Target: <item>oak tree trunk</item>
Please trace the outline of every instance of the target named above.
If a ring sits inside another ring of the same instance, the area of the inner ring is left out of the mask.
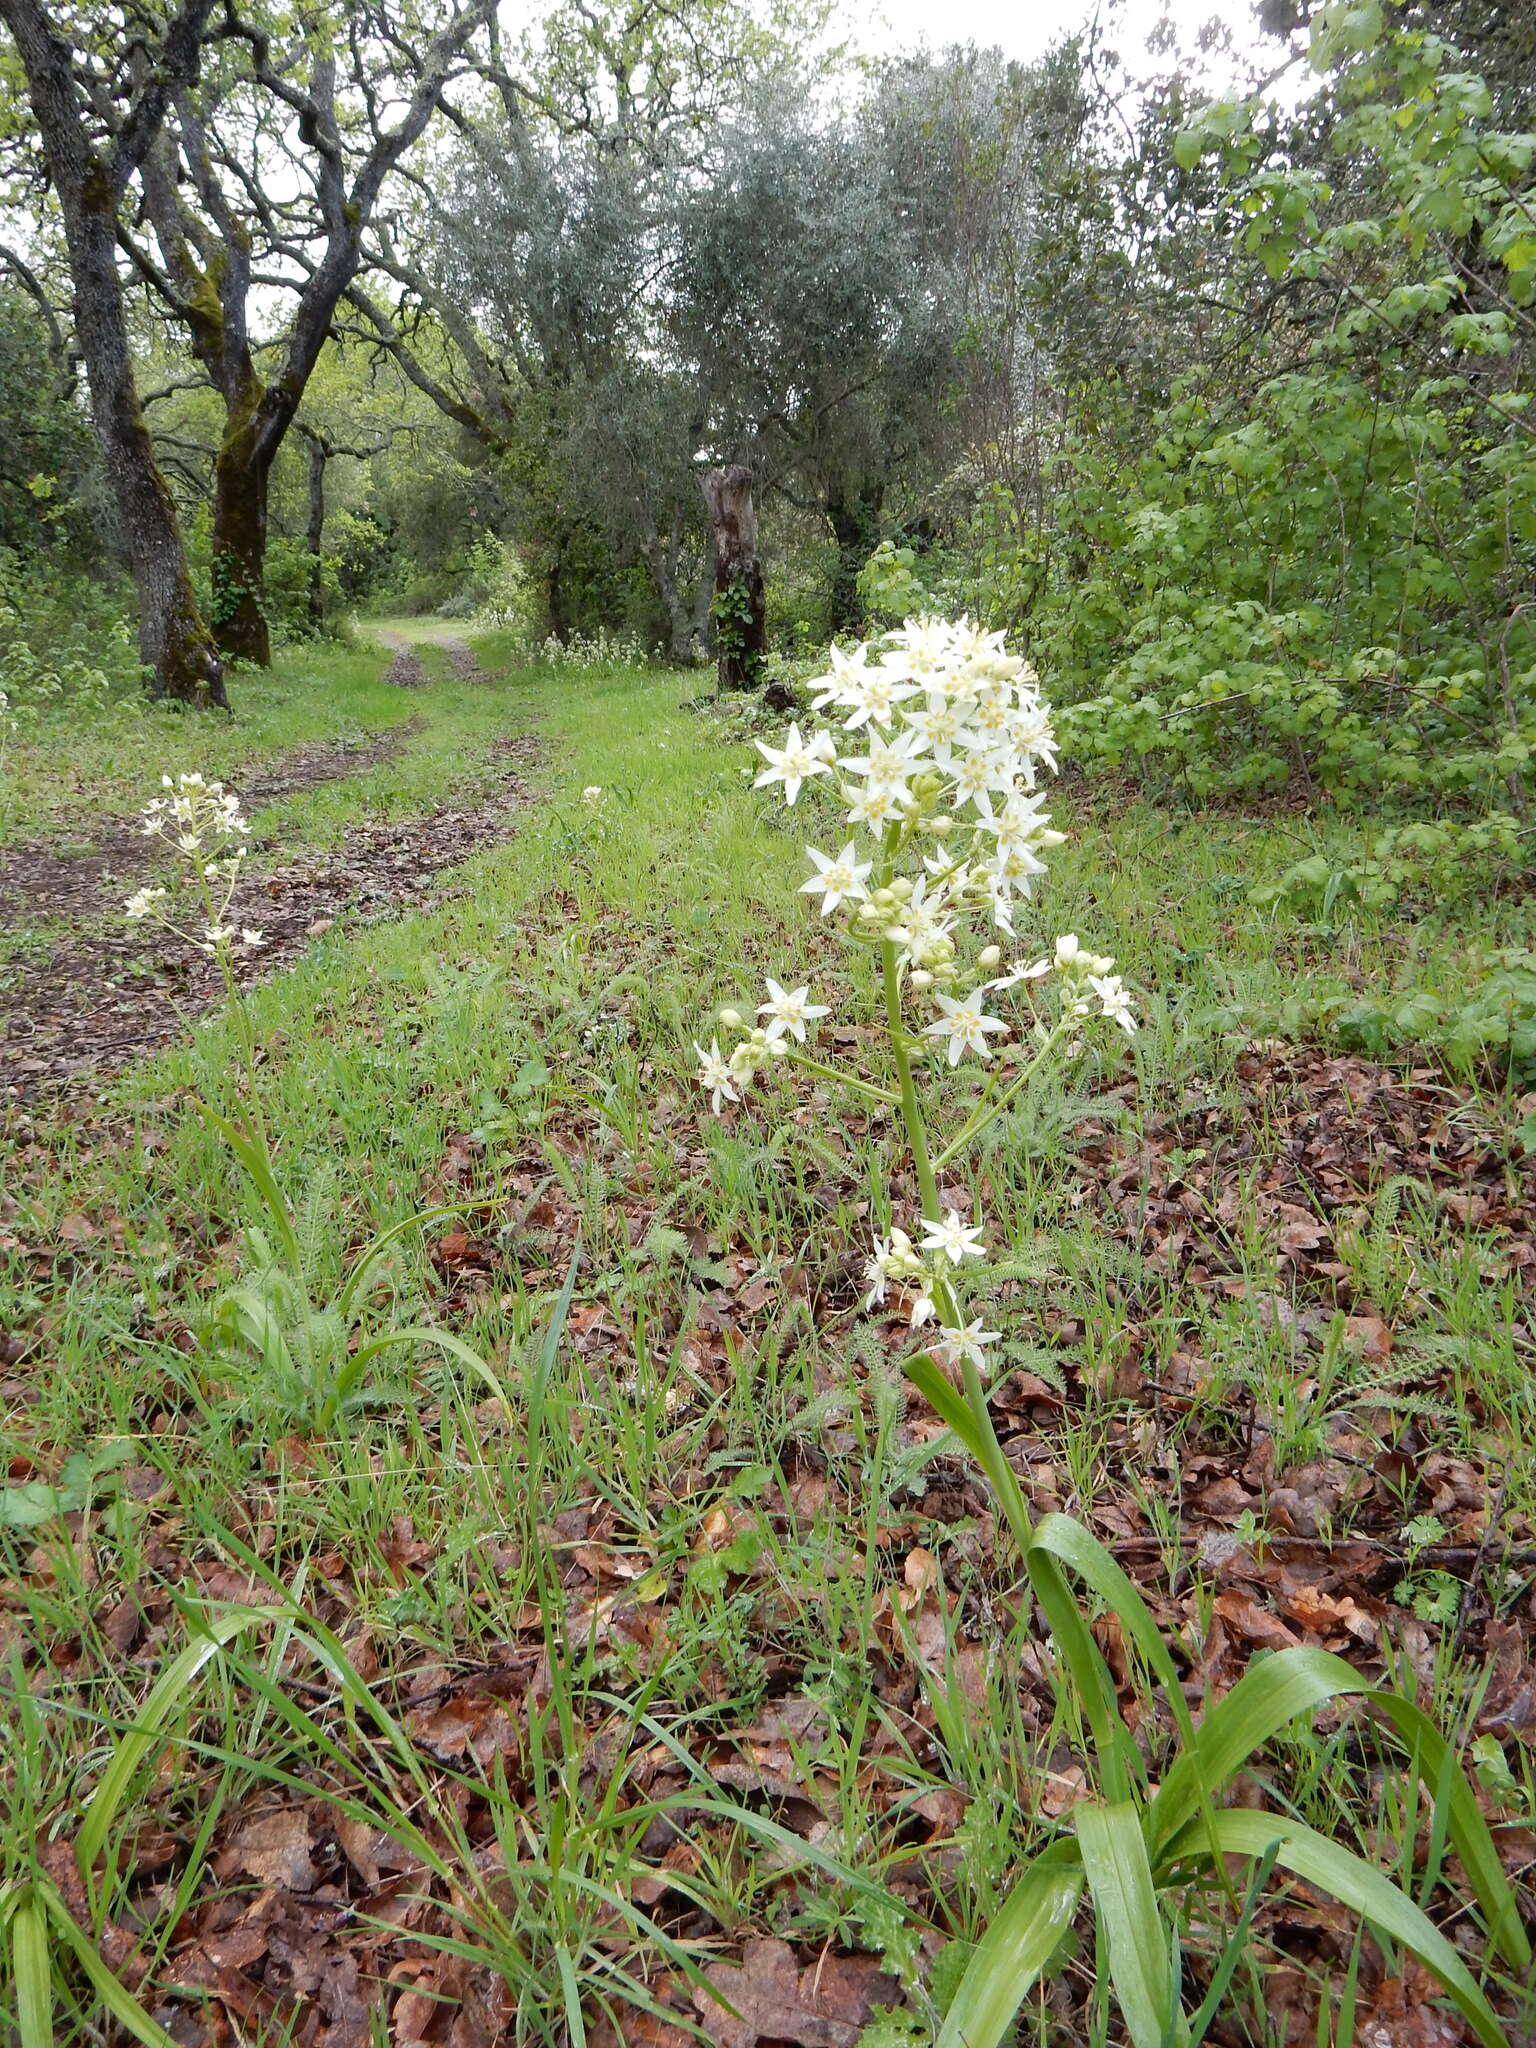
[[[715,562],[713,614],[717,646],[720,689],[759,688],[767,649],[764,581],[757,548],[757,525],[750,468],[737,464],[707,472],[701,479],[714,542]]]
[[[268,466],[257,447],[254,432],[228,422],[215,462],[212,549],[213,625],[221,653],[263,667],[271,666],[270,632],[264,604],[267,531]]]
[[[857,631],[864,622],[865,610],[857,588],[858,576],[879,541],[879,504],[857,494],[850,498],[835,497],[827,504],[827,514],[838,550],[830,601],[830,624],[834,634]]]
[[[71,55],[36,0],[0,0],[0,15],[15,40],[63,221],[72,281],[77,342],[86,369],[92,411],[136,586],[140,618],[140,649],[154,695],[191,706],[227,708],[222,666],[197,603],[173,498],[157,462],[136,389],[115,243],[118,195],[132,158],[109,172],[94,148],[75,91]],[[150,80],[157,95],[172,72],[195,65],[196,41],[209,7],[188,1],[172,27],[179,44]],[[147,98],[134,110],[133,151],[145,148],[163,109]]]
[[[308,438],[308,515],[305,546],[310,557],[307,608],[309,624],[315,634],[323,633],[325,621],[325,604],[323,558],[323,541],[325,518],[325,477],[328,458],[327,448],[319,436],[311,433]]]

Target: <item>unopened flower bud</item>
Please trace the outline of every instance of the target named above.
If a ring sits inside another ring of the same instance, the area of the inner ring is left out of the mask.
[[[931,987],[933,980],[933,975],[925,969],[917,969],[910,976],[911,985],[916,989],[923,990]]]
[[[739,1029],[743,1027],[744,1020],[740,1012],[733,1008],[722,1008],[718,1013],[718,1020],[721,1026],[727,1029]]]
[[[991,944],[982,950],[978,957],[980,965],[989,968],[999,964],[1002,956],[1001,949],[997,944]]]

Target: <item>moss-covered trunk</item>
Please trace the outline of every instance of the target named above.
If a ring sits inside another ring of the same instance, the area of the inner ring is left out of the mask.
[[[845,497],[833,497],[827,504],[827,514],[838,550],[830,596],[829,623],[833,634],[858,631],[865,619],[865,607],[858,591],[858,576],[879,541],[879,500],[855,494]]]
[[[212,543],[213,621],[217,643],[223,655],[266,668],[271,662],[271,638],[265,607],[265,563],[267,539],[268,467],[256,434],[256,395],[242,396],[229,410],[215,463]]]
[[[92,414],[137,588],[140,647],[153,695],[191,706],[227,708],[222,665],[196,599],[174,501],[160,469],[136,390],[116,244],[118,196],[132,165],[106,168],[96,154],[75,93],[69,50],[35,0],[0,0],[0,17],[11,30],[26,71],[29,93],[64,223],[73,289],[76,337],[88,378]],[[196,40],[209,7],[188,2],[173,25],[179,47],[151,80],[157,91],[182,67],[195,68]],[[154,133],[145,108],[141,127]]]

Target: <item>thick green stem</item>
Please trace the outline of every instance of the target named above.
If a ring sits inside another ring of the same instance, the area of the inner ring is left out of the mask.
[[[888,1029],[898,1078],[900,1111],[912,1154],[924,1216],[937,1223],[943,1216],[935,1170],[929,1155],[926,1127],[919,1104],[902,1016],[897,948],[889,939],[881,941],[881,959]],[[936,1282],[933,1298],[943,1320],[951,1327],[959,1327],[958,1303],[947,1282]]]

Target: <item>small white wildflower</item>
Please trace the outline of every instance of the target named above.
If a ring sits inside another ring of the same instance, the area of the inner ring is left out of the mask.
[[[266,944],[264,934],[260,929],[242,928],[241,935],[242,944],[249,950],[255,950]]]
[[[807,1023],[828,1015],[830,1007],[812,1004],[807,1000],[809,993],[808,984],[789,992],[769,976],[765,982],[770,1000],[758,1006],[758,1015],[769,1017],[768,1034],[770,1040],[781,1038],[788,1032],[801,1043],[805,1043]]]
[[[988,1056],[987,1035],[991,1033],[1006,1033],[1010,1028],[1004,1021],[986,1014],[981,1007],[984,990],[978,989],[960,1000],[941,994],[936,997],[942,1016],[924,1028],[924,1035],[947,1039],[948,1063],[956,1067],[964,1051],[971,1050],[984,1059]]]
[[[813,734],[809,742],[802,738],[798,723],[791,723],[782,748],[773,748],[760,739],[753,742],[770,765],[755,778],[754,787],[766,787],[782,781],[787,805],[793,806],[805,781],[819,775],[830,774],[836,757],[831,735],[824,731]]]
[[[801,885],[800,893],[822,894],[821,915],[826,916],[850,901],[864,901],[869,893],[864,882],[872,870],[872,861],[858,862],[856,842],[850,840],[837,856],[830,858],[813,847],[806,847],[808,856],[817,869],[818,873]]]
[[[713,1040],[707,1054],[695,1040],[693,1049],[700,1063],[698,1077],[699,1084],[711,1092],[713,1113],[719,1116],[723,1101],[740,1101],[737,1089],[738,1076],[730,1065],[721,1055],[717,1040]]]
[[[949,1212],[941,1219],[922,1218],[923,1227],[929,1234],[920,1241],[922,1249],[946,1256],[952,1264],[958,1266],[966,1257],[985,1258],[986,1252],[982,1239],[985,1227],[983,1223],[968,1227],[961,1213]]]
[[[154,905],[167,897],[169,891],[160,887],[144,887],[135,892],[125,903],[123,914],[128,920],[139,921],[151,915]]]
[[[1002,1332],[985,1330],[979,1319],[957,1329],[941,1324],[942,1337],[933,1350],[943,1363],[953,1365],[969,1360],[984,1372],[989,1369],[990,1361],[985,1347],[1000,1340]]]
[[[1134,1035],[1137,1025],[1132,1009],[1130,996],[1119,976],[1109,974],[1090,974],[1089,985],[1100,1000],[1103,1015],[1120,1025],[1128,1036]]]

